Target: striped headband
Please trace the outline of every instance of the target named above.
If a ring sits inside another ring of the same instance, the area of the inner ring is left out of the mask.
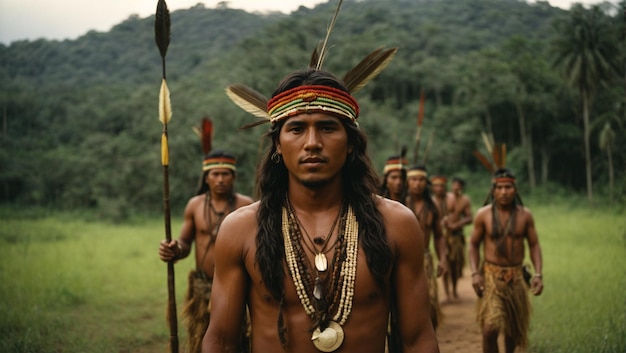
[[[497,177],[492,179],[493,184],[500,183],[510,183],[515,184],[516,179],[511,177]]]
[[[406,169],[406,167],[408,164],[408,160],[406,159],[395,158],[395,159],[388,159],[383,170],[383,174],[386,174],[391,171],[400,170]]]
[[[442,176],[435,176],[431,178],[431,183],[434,185],[445,185],[447,182],[447,178],[446,178]]]
[[[407,177],[420,176],[428,177],[426,176],[428,175],[426,171],[419,169],[415,169],[413,170],[409,170],[407,173]]]
[[[349,94],[341,90],[326,86],[320,85],[314,85],[310,86],[299,86],[281,93],[272,98],[267,105],[268,113],[272,124],[290,117],[305,113],[321,113],[330,114],[339,117],[347,118],[354,123],[358,117],[359,111],[359,106],[355,99]]]
[[[220,156],[218,157],[211,157],[204,159],[203,164],[203,171],[206,171],[219,168],[224,168],[229,169],[236,172],[236,160],[232,157]]]

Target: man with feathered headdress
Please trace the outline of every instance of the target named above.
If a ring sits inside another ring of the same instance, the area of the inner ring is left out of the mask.
[[[185,208],[183,222],[179,238],[168,242],[164,240],[159,245],[159,256],[164,262],[186,258],[191,252],[195,240],[195,256],[196,268],[190,272],[188,277],[189,283],[182,315],[188,331],[187,353],[200,353],[202,340],[210,321],[212,283],[215,265],[215,240],[221,224],[225,217],[234,210],[243,206],[251,204],[253,200],[249,197],[235,192],[234,185],[237,167],[235,157],[228,152],[220,150],[210,151],[210,147],[206,146],[207,140],[212,137],[203,135],[203,150],[205,154],[202,165],[202,174],[196,195],[189,200]],[[203,125],[211,123],[204,119]],[[244,339],[242,344],[246,344]]]
[[[532,214],[522,203],[517,191],[516,179],[511,171],[502,167],[501,163],[497,163],[499,167],[493,174],[491,191],[486,203],[476,214],[470,241],[469,256],[473,287],[479,298],[477,305],[477,318],[482,330],[484,352],[498,352],[498,335],[504,333],[506,352],[513,353],[517,347],[523,349],[527,346],[529,319],[531,310],[523,263],[525,255],[524,240],[528,243],[531,258],[535,271],[530,282],[530,291],[535,295],[540,295],[543,289],[542,272],[542,258],[540,245]],[[480,248],[482,244],[484,257],[482,265],[480,260]]]
[[[414,215],[404,205],[376,196],[379,181],[367,152],[367,137],[358,127],[359,106],[353,94],[386,66],[397,49],[375,51],[341,79],[321,69],[321,58],[308,69],[290,73],[281,81],[269,101],[254,90],[239,85],[228,87],[229,96],[241,107],[271,123],[267,135],[272,140],[257,172],[257,190],[260,200],[233,213],[225,219],[216,243],[217,259],[214,286],[213,318],[203,341],[204,353],[230,351],[235,347],[239,323],[247,304],[250,311],[253,352],[383,352],[386,346],[389,311],[396,307],[399,338],[405,352],[438,352],[436,337],[429,319],[427,286],[423,268],[423,236]],[[324,58],[324,49],[313,57]]]
[[[443,318],[439,302],[438,291],[437,278],[448,271],[447,250],[445,239],[442,231],[439,212],[430,194],[429,186],[428,173],[426,167],[421,165],[417,165],[408,169],[407,174],[407,182],[408,194],[406,198],[406,206],[410,208],[415,214],[424,233],[424,240],[425,256],[424,265],[426,274],[428,278],[428,283],[431,308],[431,320],[435,330]],[[434,239],[433,243],[439,262],[436,271],[430,248],[431,233]]]

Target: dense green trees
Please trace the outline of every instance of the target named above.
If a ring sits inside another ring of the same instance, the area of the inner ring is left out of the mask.
[[[403,0],[345,1],[330,42],[332,46],[323,68],[341,75],[373,49],[384,46],[401,48],[388,69],[356,96],[362,107],[361,127],[369,134],[371,155],[376,166],[382,166],[387,157],[414,143],[420,90],[427,93],[422,147],[431,140],[428,167],[434,173],[470,175],[484,173],[471,152],[481,146],[480,133],[489,130],[497,141],[507,143],[510,164],[525,186],[560,185],[576,193],[586,188],[585,155],[594,179],[609,184],[608,155],[618,181],[614,191],[623,195],[626,151],[624,112],[623,67],[606,77],[598,70],[593,93],[593,104],[582,105],[584,92],[568,86],[561,73],[575,76],[554,54],[567,52],[567,25],[580,25],[575,18],[592,18],[601,25],[602,37],[591,44],[602,43],[601,57],[608,63],[623,59],[623,26],[615,6],[561,11],[544,2],[530,4],[516,0],[427,1]],[[160,124],[157,115],[157,98],[160,81],[160,60],[153,36],[153,17],[144,19],[132,16],[106,33],[90,32],[73,41],[21,41],[0,47],[0,201],[66,208],[96,208],[111,218],[123,218],[131,211],[153,212],[161,209],[161,177],[159,153]],[[264,127],[240,132],[239,127],[254,118],[237,108],[223,92],[230,83],[243,82],[268,96],[285,73],[307,66],[311,51],[323,36],[336,3],[332,0],[313,9],[301,8],[289,16],[279,14],[261,15],[230,9],[223,3],[213,10],[199,6],[172,13],[172,39],[168,54],[168,84],[172,93],[173,117],[169,127],[171,158],[170,177],[173,212],[178,212],[197,186],[201,160],[200,143],[190,128],[207,115],[215,121],[215,147],[233,150],[239,159],[238,189],[252,194],[256,162],[265,145],[261,137]],[[599,145],[600,131],[609,121],[616,136],[611,145]],[[589,138],[588,150],[580,141]]]

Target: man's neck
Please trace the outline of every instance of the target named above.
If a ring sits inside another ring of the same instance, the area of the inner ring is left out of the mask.
[[[413,199],[415,201],[423,201],[424,199],[424,193],[411,193],[410,195]]]
[[[324,185],[320,185],[319,187],[308,187],[299,182],[290,181],[288,189],[288,196],[291,203],[295,208],[306,210],[310,212],[325,211],[331,208],[336,207],[341,205],[343,201],[343,191],[340,183],[330,182]]]
[[[209,192],[209,193],[211,200],[218,202],[228,201],[234,193],[229,193],[231,194],[225,193],[216,193],[212,191]]]
[[[496,202],[495,205],[496,209],[501,212],[509,212],[514,209],[515,206],[513,202],[512,202],[508,204],[501,204]]]

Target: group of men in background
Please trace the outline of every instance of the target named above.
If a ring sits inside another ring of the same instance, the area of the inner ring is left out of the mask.
[[[428,280],[431,308],[431,320],[435,330],[442,320],[436,278],[443,275],[443,286],[446,296],[445,303],[459,299],[457,285],[465,264],[466,243],[463,227],[474,223],[469,249],[473,288],[478,296],[477,319],[483,334],[483,352],[498,352],[497,335],[504,334],[505,352],[514,352],[517,347],[526,348],[530,313],[530,304],[527,292],[529,287],[533,295],[540,295],[543,289],[542,256],[532,214],[522,203],[518,193],[515,177],[511,171],[505,168],[496,169],[492,176],[492,187],[485,203],[478,211],[474,222],[469,198],[464,193],[465,181],[457,176],[452,179],[452,192],[447,191],[447,178],[440,175],[429,176],[424,165],[408,166],[408,161],[401,156],[389,157],[383,169],[383,179],[380,195],[405,204],[416,216],[424,232],[425,250],[424,265]],[[523,241],[527,242],[535,272],[532,276],[527,267],[522,265],[525,258]],[[430,236],[440,264],[435,272],[430,251]],[[480,260],[480,246],[483,246],[484,260]]]

